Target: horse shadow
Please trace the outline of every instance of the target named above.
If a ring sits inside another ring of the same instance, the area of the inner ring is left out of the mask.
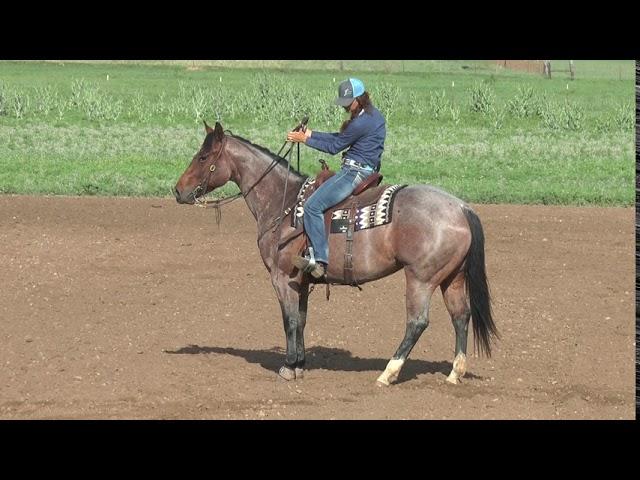
[[[318,346],[314,346],[306,350],[305,370],[312,370],[321,369],[333,371],[341,371],[356,372],[373,371],[382,372],[386,367],[389,359],[354,357],[348,350]],[[263,368],[276,373],[283,363],[284,350],[279,347],[260,350],[251,350],[228,347],[214,347],[194,345],[189,345],[176,350],[163,350],[168,354],[225,354],[242,358],[249,363],[258,364]],[[452,363],[447,361],[439,361],[433,362],[414,359],[408,359],[404,365],[396,383],[402,383],[414,379],[423,374],[442,374],[447,376],[452,368]],[[468,372],[464,377],[482,380],[484,378]]]

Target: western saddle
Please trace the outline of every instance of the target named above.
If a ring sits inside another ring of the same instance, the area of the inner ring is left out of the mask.
[[[334,211],[340,209],[348,209],[350,213],[346,235],[346,244],[344,264],[344,280],[346,284],[360,288],[353,277],[353,257],[352,253],[354,228],[356,211],[359,205],[365,205],[376,202],[386,186],[380,185],[384,177],[375,171],[359,185],[348,198],[327,210],[325,214],[325,232],[328,238],[331,228],[331,218]],[[319,160],[323,167],[316,177],[315,182],[309,185],[305,190],[302,198],[297,198],[304,203],[318,187],[336,174],[330,169],[324,160]],[[299,225],[295,230],[280,241],[279,245],[280,249],[290,241],[303,233],[303,226]],[[305,234],[305,240],[302,245],[300,252],[302,255],[310,243]]]

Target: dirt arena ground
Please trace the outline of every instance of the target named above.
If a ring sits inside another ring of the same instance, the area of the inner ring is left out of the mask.
[[[396,384],[386,389],[375,386],[375,381],[404,335],[404,276],[402,272],[364,287],[363,292],[347,287],[334,287],[328,303],[321,287],[311,294],[306,336],[308,359],[305,379],[288,383],[277,380],[276,372],[283,362],[284,333],[278,304],[256,247],[256,226],[250,213],[241,201],[224,208],[221,229],[216,228],[213,211],[178,205],[167,199],[83,198],[0,196],[0,341],[0,419],[631,419],[635,417],[634,216],[633,208],[574,208],[535,206],[475,205],[485,228],[487,265],[496,322],[503,336],[491,359],[470,357],[469,373],[460,386],[445,383],[453,359],[454,333],[439,292],[434,295],[429,326],[412,353]]]

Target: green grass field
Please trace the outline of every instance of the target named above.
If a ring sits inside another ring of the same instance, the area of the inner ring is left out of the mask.
[[[398,62],[344,61],[342,72],[338,61],[269,61],[180,62],[0,62],[0,193],[166,196],[203,141],[202,117],[212,124],[219,118],[224,127],[276,152],[282,144],[287,130],[308,113],[312,130],[336,131],[345,114],[331,103],[339,81],[348,75],[362,77],[374,101],[387,118],[387,138],[382,171],[388,182],[435,184],[468,201],[482,203],[530,203],[628,205],[633,203],[635,100],[632,61],[576,61],[576,81],[559,72],[550,80],[537,75],[501,70],[489,61],[412,61]],[[325,158],[336,169],[340,158],[302,147],[302,169],[309,174],[319,170],[318,158]],[[224,193],[236,191],[231,185]]]

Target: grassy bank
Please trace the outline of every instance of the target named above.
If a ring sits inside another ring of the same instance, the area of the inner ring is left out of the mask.
[[[166,196],[203,140],[202,118],[221,121],[225,127],[277,152],[287,131],[303,114],[311,115],[310,128],[335,132],[345,113],[330,104],[343,72],[332,70],[322,63],[285,71],[198,64],[149,65],[145,64],[0,62],[0,192],[8,193]],[[462,68],[467,62],[424,63],[424,71],[390,73],[388,66],[375,71],[375,64],[348,74],[362,77],[376,104],[387,117],[388,131],[382,171],[388,182],[428,183],[440,186],[466,200],[476,202],[630,205],[633,201],[634,127],[635,121],[633,81],[619,73],[634,65],[620,62],[577,64],[577,71],[584,74],[573,82],[559,74],[550,81],[535,75],[498,70],[487,64],[475,68]],[[336,168],[340,159],[303,147],[303,171],[313,174],[318,168],[317,158],[325,158]]]

